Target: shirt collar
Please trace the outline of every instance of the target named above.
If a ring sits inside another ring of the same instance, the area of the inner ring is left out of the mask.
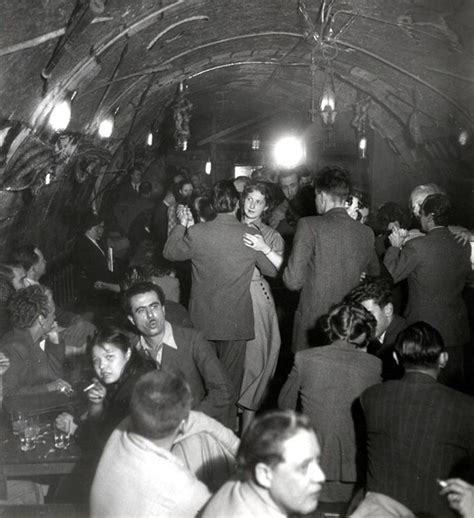
[[[176,350],[178,349],[177,345],[175,341],[171,324],[167,321],[165,321],[165,332],[163,337],[162,344]],[[148,343],[143,335],[141,335],[139,341],[140,347],[147,351],[151,351],[152,349]]]

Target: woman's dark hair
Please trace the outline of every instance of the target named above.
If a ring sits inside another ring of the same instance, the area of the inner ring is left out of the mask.
[[[103,348],[104,343],[108,343],[113,345],[119,349],[125,354],[131,349],[131,345],[130,341],[129,336],[125,331],[117,327],[111,325],[101,328],[95,336],[92,343],[92,347],[97,346]]]
[[[228,213],[233,212],[239,200],[239,194],[231,180],[222,180],[215,183],[213,187],[213,205],[217,213]]]
[[[409,326],[398,335],[395,345],[395,350],[398,357],[402,364],[406,367],[423,367],[432,368],[437,366],[438,361],[440,354],[446,350],[442,337],[438,330],[425,322],[419,321]]]
[[[356,303],[346,304],[343,303],[332,308],[324,320],[324,324],[325,330],[331,342],[340,339],[354,344],[359,348],[364,348],[375,335],[376,323],[375,317],[361,305]]]
[[[382,234],[387,231],[388,225],[396,221],[400,224],[401,228],[409,228],[410,220],[409,212],[404,208],[395,202],[386,202],[379,207],[374,215],[369,218],[369,224],[373,229],[375,234],[378,235]]]
[[[291,410],[274,410],[263,414],[255,418],[243,436],[236,457],[238,473],[241,480],[255,480],[255,467],[260,463],[273,467],[284,460],[282,452],[284,443],[298,433],[301,429],[311,431],[313,430],[308,417],[298,414]]]

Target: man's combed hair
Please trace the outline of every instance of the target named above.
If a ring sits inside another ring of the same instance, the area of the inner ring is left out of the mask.
[[[431,214],[433,218],[433,222],[437,225],[447,226],[448,225],[452,207],[451,203],[447,196],[443,194],[433,194],[426,197],[421,207],[421,213],[427,215]]]
[[[425,322],[419,321],[409,326],[398,335],[395,346],[395,350],[398,357],[402,364],[406,367],[420,367],[433,368],[437,366],[438,360],[441,353],[445,351],[444,343],[441,334],[433,327]]]
[[[367,278],[349,292],[349,294],[345,297],[344,302],[348,304],[355,304],[353,303],[361,304],[369,300],[372,300],[381,308],[385,307],[388,303],[392,303],[393,299],[391,287],[391,283],[387,279],[380,277],[374,277],[372,278]]]
[[[51,293],[49,289],[41,285],[33,285],[19,290],[12,295],[9,302],[8,307],[10,313],[11,323],[14,328],[21,329],[26,329],[32,327],[36,320],[39,316],[48,317],[50,310],[50,301]]]
[[[149,281],[140,281],[130,286],[124,293],[122,297],[122,305],[123,309],[127,314],[131,314],[131,300],[134,296],[149,292],[154,292],[156,293],[161,304],[164,308],[165,302],[165,295],[161,287]]]
[[[213,205],[217,213],[228,213],[233,212],[239,201],[239,194],[234,185],[233,180],[222,180],[215,183],[213,187]]]
[[[237,463],[238,473],[241,480],[255,480],[255,467],[260,463],[273,467],[284,460],[282,452],[284,442],[294,436],[298,431],[303,430],[314,431],[309,420],[306,416],[298,414],[290,410],[275,410],[263,414],[255,418],[243,436],[237,454]]]
[[[136,384],[133,390],[130,406],[130,415],[132,430],[136,433],[150,440],[159,440],[170,436],[176,431],[182,421],[188,418],[191,407],[191,390],[182,373],[178,370],[166,369],[150,372],[142,376]]]
[[[25,244],[14,247],[10,255],[8,263],[17,263],[21,264],[24,268],[26,272],[34,265],[39,261],[39,257],[35,251],[38,248],[33,244]]]
[[[346,169],[338,166],[328,166],[319,171],[314,183],[315,189],[317,191],[325,192],[334,197],[345,201],[348,197],[351,190],[351,185],[349,173]]]

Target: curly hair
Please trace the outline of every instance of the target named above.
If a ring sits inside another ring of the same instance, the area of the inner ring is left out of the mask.
[[[380,277],[375,277],[371,278],[367,278],[349,292],[349,294],[345,297],[344,302],[348,304],[352,304],[354,303],[361,304],[369,300],[373,300],[376,304],[382,308],[386,306],[389,303],[393,303],[393,298],[391,289],[392,285],[388,279]]]
[[[15,329],[26,329],[32,327],[40,315],[47,318],[51,310],[50,304],[52,295],[50,290],[46,287],[39,284],[20,289],[13,294],[8,304],[8,308],[10,313],[11,323]]]

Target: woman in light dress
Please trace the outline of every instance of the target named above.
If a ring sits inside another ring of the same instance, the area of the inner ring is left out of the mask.
[[[242,422],[242,429],[246,428],[263,402],[277,365],[281,341],[275,307],[269,284],[257,268],[255,268],[250,288],[254,314],[255,328],[255,338],[247,342],[244,373],[240,397],[237,404],[243,409]],[[284,241],[278,232],[261,221],[265,211],[269,208],[271,200],[271,189],[265,182],[257,182],[249,185],[244,189],[241,200],[242,222],[260,231],[261,235],[244,234],[244,243],[248,246],[265,254],[276,268],[280,268],[283,260]]]

